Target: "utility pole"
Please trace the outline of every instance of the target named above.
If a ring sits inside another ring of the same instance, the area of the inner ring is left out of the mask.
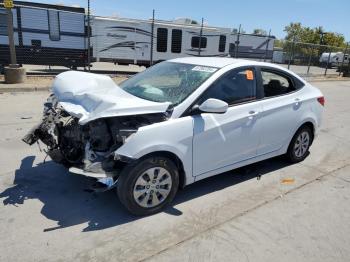
[[[203,30],[204,18],[202,18],[200,33],[199,43],[198,56],[201,56],[201,50],[202,40]]]
[[[14,68],[18,67],[17,64],[16,53],[14,41],[13,19],[12,8],[14,7],[13,2],[14,1],[5,0],[4,3],[5,9],[6,7],[7,16],[7,20],[8,36],[9,40],[10,56],[10,67]]]
[[[153,64],[153,54],[154,38],[154,31],[155,15],[155,10],[153,9],[152,17],[151,32],[151,41],[150,56],[150,66],[154,65]]]
[[[324,43],[324,35],[328,34],[328,32],[324,32],[322,28],[322,27],[319,28],[320,40],[318,54],[319,58],[322,54],[322,46]]]
[[[339,72],[339,77],[344,69],[344,65],[345,57],[346,57],[349,45],[349,41],[346,45],[346,47],[343,54],[343,58],[341,64]],[[350,63],[349,58],[350,58],[348,55],[348,60],[347,58],[349,65]]]
[[[237,58],[239,45],[240,43],[240,35],[241,29],[241,25],[240,23],[237,37],[237,39],[235,43],[236,44],[235,48],[236,46],[235,51],[235,58]]]
[[[88,70],[90,73],[91,59],[91,52],[90,48],[91,44],[91,33],[90,16],[90,0],[88,0],[88,8],[87,12],[88,32],[87,38],[88,36],[88,60],[87,58],[88,66]]]
[[[270,43],[271,32],[271,28],[269,31],[268,38],[266,42],[266,47],[265,51],[264,60],[263,60],[265,63],[267,55],[268,51],[269,41]]]
[[[9,40],[10,58],[10,62],[9,67],[5,67],[4,69],[4,73],[5,83],[10,84],[22,83],[25,81],[26,77],[26,71],[24,68],[20,68],[18,64],[17,63],[16,53],[14,39],[13,18],[12,10],[10,10],[14,7],[13,0],[4,0],[3,4],[6,9],[7,19],[8,38]]]

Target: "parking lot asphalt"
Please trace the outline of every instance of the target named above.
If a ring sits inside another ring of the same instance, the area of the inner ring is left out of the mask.
[[[123,209],[114,192],[96,194],[85,191],[90,182],[85,178],[70,174],[64,168],[47,159],[43,164],[45,154],[35,146],[30,147],[21,142],[21,137],[36,123],[40,120],[42,105],[49,92],[0,94],[0,261],[138,261],[142,260],[157,261],[349,261],[350,253],[350,103],[350,81],[315,82],[325,95],[326,103],[323,126],[311,149],[308,158],[300,164],[289,165],[280,158],[265,161],[204,180],[187,187],[179,192],[173,205],[160,214],[142,218],[131,216]]]

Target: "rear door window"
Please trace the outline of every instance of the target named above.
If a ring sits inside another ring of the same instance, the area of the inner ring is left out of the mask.
[[[272,97],[287,94],[296,90],[298,90],[297,89],[292,80],[292,79],[281,72],[281,73],[275,70],[261,69],[261,73],[263,86],[264,94],[265,97]]]

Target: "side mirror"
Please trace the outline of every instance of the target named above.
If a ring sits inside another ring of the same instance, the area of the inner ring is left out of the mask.
[[[198,108],[201,112],[208,113],[214,113],[221,114],[226,113],[226,112],[228,108],[228,104],[225,102],[221,100],[217,99],[209,98],[201,104]]]

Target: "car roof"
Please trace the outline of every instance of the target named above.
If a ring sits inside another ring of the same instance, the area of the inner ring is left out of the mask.
[[[228,65],[248,61],[243,59],[238,59],[226,57],[185,57],[183,58],[178,58],[170,60],[168,61],[171,62],[181,63],[190,64],[204,66],[220,68],[222,68]]]
[[[180,63],[196,65],[211,67],[215,67],[220,69],[227,66],[232,65],[236,65],[237,67],[244,66],[264,66],[281,70],[290,74],[294,76],[303,82],[306,82],[302,78],[293,72],[279,65],[273,64],[273,63],[254,61],[255,60],[241,59],[226,57],[185,57],[183,58],[178,58],[170,60],[167,61],[169,62]]]
[[[285,69],[277,65],[265,62],[261,62],[252,60],[245,59],[241,59],[226,57],[185,57],[183,58],[178,58],[170,60],[167,61],[172,62],[190,64],[204,66],[220,68],[222,68],[229,65],[246,66],[267,66],[272,67],[279,68],[284,70]]]

